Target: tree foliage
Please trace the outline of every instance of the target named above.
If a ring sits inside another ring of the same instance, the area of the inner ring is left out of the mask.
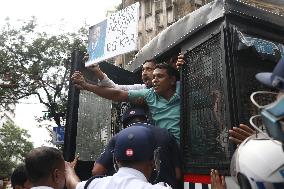
[[[72,51],[77,50],[85,51],[86,47],[87,30],[82,27],[78,32],[70,33],[67,32],[55,35],[49,34],[44,31],[40,31],[35,18],[22,22],[20,27],[13,26],[9,23],[9,19],[6,20],[6,24],[1,28],[0,37],[0,61],[1,65],[0,70],[0,83],[4,81],[6,85],[0,85],[0,103],[3,104],[15,103],[20,99],[28,97],[32,95],[36,95],[41,103],[45,105],[49,113],[48,117],[52,119],[59,125],[66,112],[67,95],[67,91],[70,69],[70,58]]]
[[[115,6],[115,11],[119,11],[123,9],[123,4],[121,2],[119,5]]]
[[[10,122],[5,123],[0,129],[0,176],[4,176],[4,177],[10,174],[13,167],[14,169],[16,165],[16,164],[22,161],[27,153],[31,150],[33,149],[33,145],[28,139],[30,136],[26,130],[18,127],[12,123]]]

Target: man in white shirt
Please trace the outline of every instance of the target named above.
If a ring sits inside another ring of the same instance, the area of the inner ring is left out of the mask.
[[[151,174],[155,167],[154,155],[156,151],[156,146],[154,137],[150,129],[145,127],[139,126],[135,126],[133,127],[129,127],[123,130],[117,135],[117,139],[115,144],[114,153],[114,157],[119,169],[118,168],[118,172],[111,176],[100,178],[93,178],[88,181],[79,182],[79,180],[74,171],[71,167],[69,163],[66,162],[66,184],[68,189],[116,189],[120,188],[131,189],[170,189],[171,187],[164,183],[160,183],[153,185],[148,182],[149,177],[150,178]]]
[[[63,189],[65,185],[65,163],[62,154],[58,149],[50,147],[46,147],[42,147],[36,148],[29,152],[25,159],[26,170],[27,172],[29,181],[31,182],[33,186],[31,189]]]

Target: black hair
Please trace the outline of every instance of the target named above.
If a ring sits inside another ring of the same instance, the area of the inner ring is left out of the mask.
[[[119,160],[119,163],[121,167],[123,167],[134,168],[132,167],[139,163],[147,162],[148,161],[153,161],[151,160],[145,160],[137,161],[123,160]]]
[[[60,168],[63,164],[64,166],[64,160],[62,154],[58,149],[51,147],[40,147],[32,150],[26,157],[25,161],[27,174],[28,174],[28,179],[33,183],[37,183],[37,182],[48,178],[52,173],[55,169]]]
[[[160,63],[156,65],[155,69],[165,69],[167,70],[167,74],[171,77],[175,77],[177,81],[178,79],[179,81],[179,72],[174,68],[170,65],[166,63]]]
[[[142,64],[143,65],[147,62],[151,62],[155,64],[157,63],[155,59],[147,59],[149,60],[145,60]]]
[[[123,167],[129,167],[129,168],[133,167],[134,164],[140,161],[131,161],[123,160],[119,160],[120,165]]]
[[[28,178],[25,166],[26,165],[22,164],[18,166],[13,172],[11,176],[11,184],[13,188],[14,189],[15,189],[15,186],[18,185],[24,187],[24,183],[28,180]]]

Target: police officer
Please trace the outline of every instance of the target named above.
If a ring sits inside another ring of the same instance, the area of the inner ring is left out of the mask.
[[[148,182],[148,178],[149,179],[155,167],[154,154],[156,149],[156,145],[155,141],[154,136],[150,129],[142,126],[136,126],[134,127],[129,127],[125,129],[118,133],[115,144],[114,153],[114,157],[116,162],[118,166],[118,172],[111,176],[100,178],[96,178],[92,180],[88,181],[78,182],[77,178],[74,177],[75,174],[73,169],[71,168],[70,164],[66,163],[66,183],[68,189],[93,189],[97,188],[104,189],[115,189],[120,188],[131,189],[135,188],[136,189],[155,189],[172,188],[164,183],[160,183],[153,185]]]
[[[183,185],[181,177],[181,159],[180,150],[178,145],[173,136],[165,129],[160,128],[156,126],[150,125],[146,123],[140,123],[147,120],[146,112],[143,108],[139,107],[132,107],[127,109],[123,115],[123,123],[124,127],[129,126],[128,124],[131,124],[131,126],[143,126],[149,128],[153,134],[156,142],[160,150],[160,172],[154,171],[149,181],[153,184],[160,182],[165,182],[174,188],[183,188],[182,184]],[[93,168],[92,173],[95,176],[107,174],[108,175],[112,175],[114,172],[114,167],[112,154],[116,141],[116,135],[110,141],[104,151],[101,155],[96,161]]]

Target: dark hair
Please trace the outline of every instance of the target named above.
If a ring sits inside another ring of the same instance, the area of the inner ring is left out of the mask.
[[[143,65],[147,62],[151,62],[155,64],[157,63],[155,59],[147,59],[149,60],[145,60],[142,64]]]
[[[166,63],[160,63],[156,65],[155,69],[165,69],[167,70],[167,74],[171,77],[175,77],[177,81],[178,79],[179,81],[179,72],[174,68],[170,65]]]
[[[24,184],[28,179],[28,178],[25,166],[26,165],[22,164],[18,166],[13,172],[11,176],[11,184],[13,188],[14,189],[15,189],[16,184],[17,185],[22,186],[24,186]]]
[[[134,161],[120,160],[118,161],[121,167],[125,167],[132,168],[136,165],[142,163],[150,161],[151,161],[153,160],[148,160]]]
[[[59,168],[63,165],[64,165],[64,161],[63,157],[61,153],[58,149],[51,147],[40,147],[32,150],[27,156],[25,160],[26,168],[26,172],[27,170],[29,180],[33,183],[36,183],[41,180],[46,179],[51,175],[54,170],[54,169]]]

